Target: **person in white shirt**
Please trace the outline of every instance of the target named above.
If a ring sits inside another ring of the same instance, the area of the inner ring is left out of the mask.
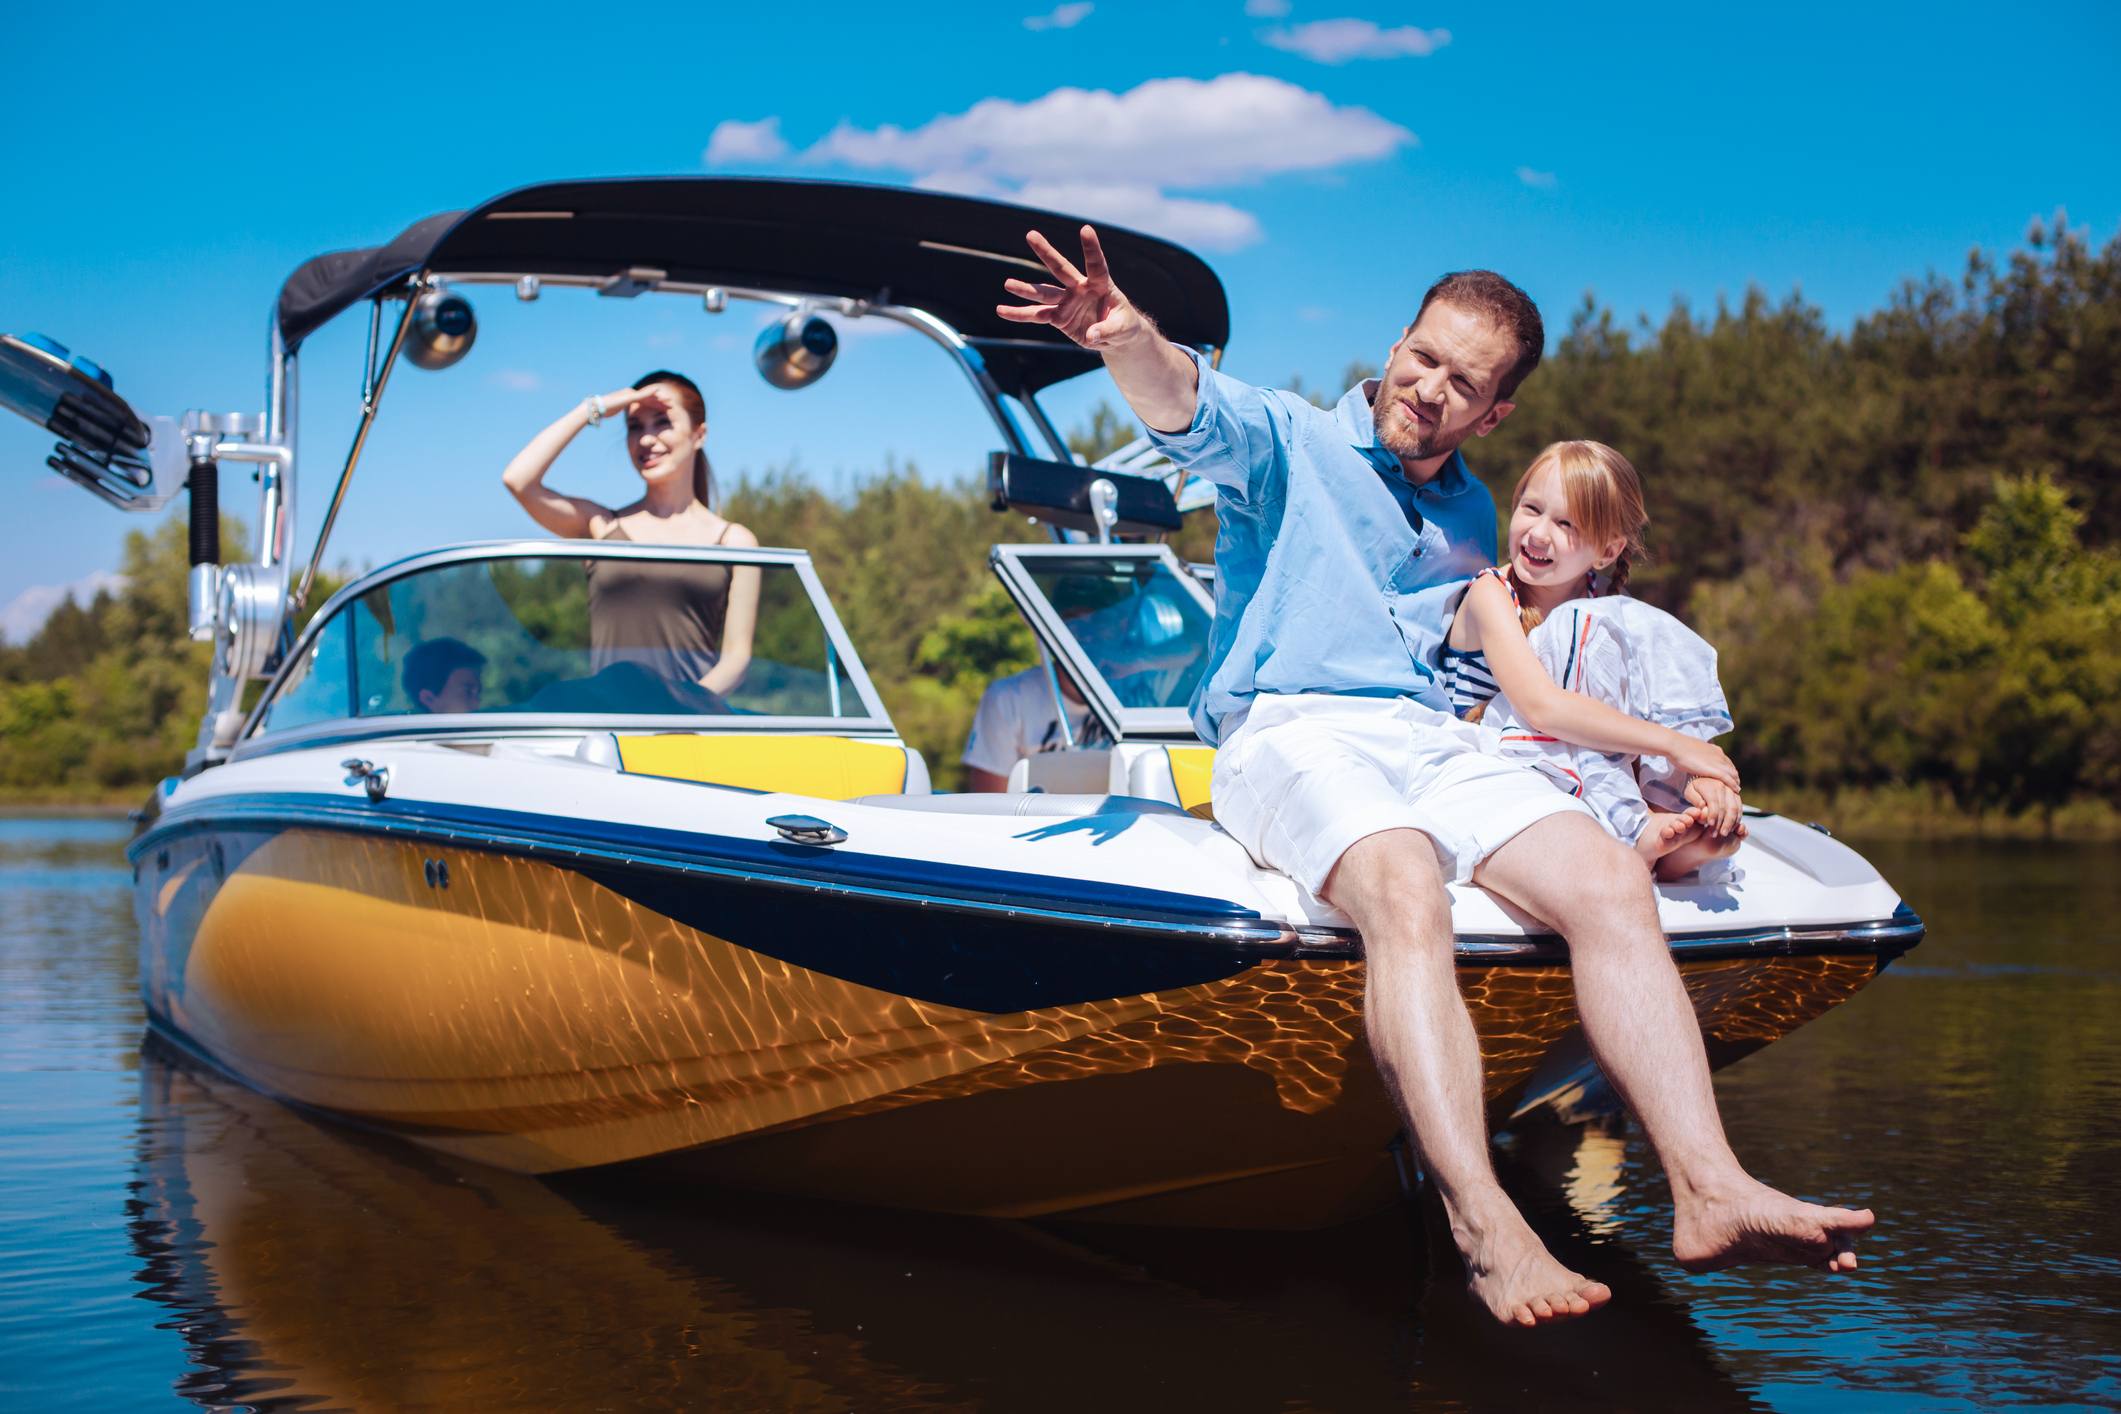
[[[984,693],[960,762],[967,768],[967,790],[978,792],[999,792],[1006,789],[1008,775],[1018,761],[1067,745],[1048,668],[1041,664],[992,682]],[[1066,672],[1056,673],[1069,709],[1069,731],[1076,746],[1109,744],[1104,733]]]

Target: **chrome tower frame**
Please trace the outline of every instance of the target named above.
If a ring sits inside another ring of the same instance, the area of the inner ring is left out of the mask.
[[[546,286],[587,289],[610,298],[653,293],[695,296],[709,315],[723,313],[732,300],[860,318],[881,318],[915,330],[943,349],[969,382],[1011,452],[1036,456],[1031,440],[975,345],[945,320],[922,308],[863,298],[824,297],[783,290],[670,280],[661,271],[632,268],[602,278],[524,270],[453,273],[440,278],[424,268],[370,300],[370,328],[362,380],[360,417],[317,537],[297,584],[292,575],[296,508],[299,383],[298,356],[286,347],[276,316],[268,319],[266,408],[263,416],[186,414],[184,432],[192,456],[260,463],[259,546],[255,562],[197,567],[192,584],[192,631],[216,643],[206,707],[186,774],[228,758],[247,725],[239,703],[246,682],[276,677],[292,644],[291,623],[312,592],[333,529],[409,329],[414,301],[421,292],[445,285],[507,286],[523,301],[535,300]],[[1016,401],[1054,459],[1080,463],[1031,391]],[[404,304],[386,346],[381,339],[383,305],[393,299]]]

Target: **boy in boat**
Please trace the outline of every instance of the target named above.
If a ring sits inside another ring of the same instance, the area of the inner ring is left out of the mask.
[[[1611,1299],[1607,1286],[1564,1267],[1546,1249],[1497,1183],[1487,1150],[1477,1041],[1456,982],[1447,882],[1473,881],[1553,925],[1569,942],[1579,1012],[1595,1055],[1654,1143],[1675,1195],[1674,1257],[1691,1270],[1773,1259],[1846,1272],[1871,1213],[1799,1202],[1749,1177],[1725,1141],[1692,1008],[1665,944],[1649,877],[1581,805],[1528,770],[1482,753],[1479,728],[1455,718],[1432,670],[1443,625],[1436,592],[1495,560],[1493,503],[1465,471],[1459,445],[1498,426],[1541,355],[1544,333],[1532,302],[1500,275],[1469,271],[1438,281],[1392,349],[1382,377],[1352,389],[1331,412],[1224,376],[1193,351],[1170,344],[1113,283],[1093,228],[1084,226],[1081,270],[1036,231],[1027,240],[1051,278],[1006,281],[1005,319],[1051,325],[1103,358],[1122,395],[1170,458],[1218,486],[1217,607],[1209,668],[1192,706],[1199,733],[1218,749],[1212,788],[1217,818],[1263,865],[1286,872],[1349,914],[1365,939],[1366,1034],[1447,1210],[1473,1295],[1500,1321],[1528,1326],[1580,1316]],[[1719,749],[1583,699],[1587,743],[1602,749],[1667,755],[1692,773],[1739,781]]]
[[[1073,745],[1080,747],[1110,744],[1070,674],[1057,662],[1050,667],[1042,663],[991,682],[983,694],[961,758],[968,791],[993,793],[1007,790],[1009,776],[1018,761]],[[1098,602],[1085,599],[1075,577],[1068,577],[1056,588],[1055,607],[1064,621],[1076,626],[1093,614]],[[1056,684],[1070,714],[1064,728],[1055,694]]]
[[[478,711],[482,700],[485,657],[455,637],[436,637],[417,644],[405,654],[401,675],[406,700],[413,710],[426,713],[461,713]]]

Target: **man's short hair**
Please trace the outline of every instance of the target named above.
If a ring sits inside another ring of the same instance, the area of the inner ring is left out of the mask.
[[[451,637],[438,637],[418,643],[406,653],[401,673],[403,686],[408,703],[419,708],[421,692],[440,692],[446,687],[452,675],[461,668],[483,669],[487,659],[461,640]]]
[[[1494,271],[1472,270],[1448,273],[1427,289],[1417,313],[1416,324],[1432,303],[1439,301],[1487,317],[1517,340],[1520,352],[1518,358],[1505,373],[1494,398],[1496,402],[1508,399],[1540,363],[1544,344],[1544,325],[1534,302],[1518,287]]]

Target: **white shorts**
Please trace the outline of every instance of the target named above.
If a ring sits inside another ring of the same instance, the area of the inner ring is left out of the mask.
[[[1409,699],[1261,694],[1217,751],[1211,787],[1215,818],[1263,866],[1285,873],[1318,895],[1342,854],[1360,839],[1388,829],[1411,828],[1429,835],[1442,858],[1449,883],[1466,883],[1483,860],[1529,826],[1551,815],[1574,813],[1594,818],[1586,807],[1531,769],[1484,754],[1478,728]]]

